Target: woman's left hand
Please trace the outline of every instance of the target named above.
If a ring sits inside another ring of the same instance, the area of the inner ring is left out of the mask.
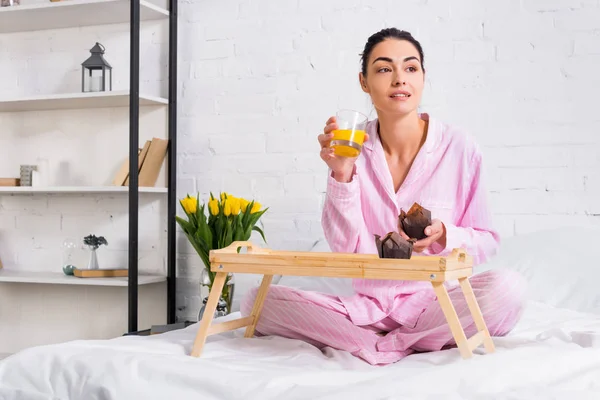
[[[428,238],[421,239],[414,243],[413,248],[414,252],[421,252],[429,248],[433,244],[437,242],[445,249],[446,243],[446,230],[444,224],[438,219],[434,219],[430,226],[426,227],[424,231]]]
[[[446,247],[446,230],[444,224],[438,219],[433,219],[431,225],[425,228],[425,232],[426,238],[416,241],[413,246],[413,251],[418,253],[422,252],[427,249],[433,244],[437,242],[444,248]],[[400,233],[405,239],[409,239],[405,232],[404,233],[400,227]]]

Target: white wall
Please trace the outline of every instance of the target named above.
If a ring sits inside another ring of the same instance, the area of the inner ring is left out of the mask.
[[[427,79],[422,109],[448,122],[461,125],[477,137],[484,150],[490,195],[496,223],[503,236],[563,225],[600,224],[600,182],[599,139],[600,122],[597,113],[600,78],[597,71],[600,60],[600,10],[599,1],[481,0],[378,1],[374,0],[294,0],[260,1],[227,0],[223,1],[194,1],[180,4],[181,26],[180,41],[182,91],[179,125],[179,186],[202,192],[226,190],[239,195],[254,196],[271,208],[264,219],[268,243],[273,248],[306,249],[321,235],[320,210],[325,189],[325,166],[319,158],[316,138],[328,117],[341,107],[352,107],[374,116],[369,100],[358,86],[359,55],[369,35],[384,27],[392,26],[411,31],[424,47]],[[193,270],[184,291],[196,289]],[[183,299],[194,308],[197,298],[188,294]]]
[[[504,236],[561,225],[600,224],[600,169],[596,94],[600,89],[597,67],[600,57],[600,6],[597,0],[564,1],[516,0],[397,1],[337,0],[204,0],[179,3],[179,133],[178,194],[226,191],[242,196],[253,196],[271,208],[263,220],[270,248],[307,249],[321,236],[320,211],[325,189],[325,166],[319,158],[316,138],[326,119],[341,107],[352,107],[374,116],[368,97],[358,87],[359,55],[369,35],[384,27],[393,26],[411,31],[423,44],[428,75],[422,110],[464,127],[476,136],[484,149],[489,189],[497,225]],[[0,91],[1,95],[78,90],[79,64],[97,39],[107,47],[107,56],[116,69],[116,87],[127,88],[128,26],[116,26],[0,36]],[[39,113],[28,118],[0,115],[1,176],[20,163],[23,154],[36,155],[65,148],[79,132],[92,132],[95,141],[75,144],[71,152],[92,158],[89,169],[83,161],[75,163],[99,184],[110,178],[119,161],[114,152],[126,143],[126,111],[107,110],[101,113]],[[90,229],[120,210],[118,223],[110,232],[116,239],[126,224],[126,214],[118,200],[101,201],[97,210],[71,198],[29,198],[26,202],[1,196],[0,201],[0,251],[28,255],[46,241],[55,257],[64,213]],[[146,23],[142,32],[142,88],[164,95],[166,84],[166,24]],[[199,260],[184,240],[178,240],[180,318],[194,318],[201,302],[198,294]],[[107,171],[92,173],[91,166],[100,162],[96,148],[110,145],[98,139],[104,135],[111,141]],[[155,109],[145,118],[148,135],[158,118]],[[162,239],[152,236],[148,245],[158,245]],[[29,150],[42,139],[43,150]],[[155,225],[143,231],[146,236],[155,231]],[[16,145],[19,151],[3,151]]]

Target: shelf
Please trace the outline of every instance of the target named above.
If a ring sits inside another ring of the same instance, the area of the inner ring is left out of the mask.
[[[97,286],[128,287],[128,277],[103,278],[80,278],[73,276],[68,276],[61,272],[20,271],[14,270],[0,269],[0,282],[19,283],[57,284],[74,285]],[[138,285],[144,285],[163,282],[166,281],[166,277],[159,275],[148,275],[138,274]]]
[[[49,2],[0,8],[0,33],[5,33],[67,28],[97,25],[125,23],[130,21],[130,2],[125,0],[65,0],[58,2]],[[140,21],[168,19],[169,11],[142,0],[140,4]]]
[[[111,91],[109,92],[77,93],[59,94],[0,99],[0,112],[40,111],[47,110],[70,109],[100,108],[113,107],[129,107],[129,91]],[[147,106],[168,105],[167,99],[152,96],[148,96],[140,94],[139,106]]]
[[[119,193],[127,194],[129,191],[129,186],[67,186],[63,187],[0,187],[0,193],[12,193],[16,194],[23,193],[71,193],[75,194],[96,193],[102,194],[104,193],[108,194]],[[168,189],[163,187],[139,187],[138,189],[139,193],[168,193]]]

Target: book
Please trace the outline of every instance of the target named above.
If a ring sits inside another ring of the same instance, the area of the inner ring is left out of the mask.
[[[20,186],[20,179],[18,178],[0,178],[0,186],[5,187],[9,187]]]
[[[80,278],[93,278],[116,277],[128,277],[128,269],[101,269],[93,270],[81,269],[73,268],[73,275]]]
[[[168,139],[153,138],[146,155],[144,163],[139,171],[138,186],[151,187],[155,186],[157,180],[167,153],[168,147]]]
[[[143,147],[139,153],[138,154],[138,177],[140,172],[150,148],[151,142],[149,139],[148,141],[146,141]],[[129,170],[127,175],[128,175],[123,184],[123,186],[129,186]],[[127,169],[129,169],[129,165],[128,164]]]
[[[113,185],[118,186],[123,186],[129,175],[129,158],[127,157],[123,162],[119,170],[115,176],[113,180]],[[141,154],[142,150],[141,148],[138,148],[138,155]]]

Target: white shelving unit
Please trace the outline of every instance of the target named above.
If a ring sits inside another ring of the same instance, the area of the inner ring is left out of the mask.
[[[66,0],[59,2],[51,2],[28,5],[0,8],[0,33],[6,33],[30,31],[98,25],[124,23],[129,22],[130,14],[130,2],[126,0]],[[167,19],[169,15],[168,11],[143,0],[140,3],[140,21]]]
[[[109,92],[77,93],[59,94],[0,99],[0,112],[40,111],[47,110],[74,109],[96,108],[117,107],[129,107],[129,91],[111,91]],[[168,104],[168,99],[140,94],[140,106],[164,106]]]
[[[138,239],[138,234],[130,229],[138,224],[138,214],[129,214],[129,255],[130,278],[81,278],[65,275],[60,271],[46,272],[43,265],[32,265],[13,267],[4,262],[4,268],[0,268],[0,283],[29,283],[40,284],[40,290],[52,290],[50,285],[64,285],[96,287],[121,287],[127,289],[128,309],[127,319],[129,331],[137,331],[138,317],[138,292],[143,293],[142,302],[154,305],[144,311],[147,324],[160,313],[167,311],[167,322],[175,322],[175,283],[174,228],[175,191],[169,189],[175,186],[175,162],[171,155],[176,153],[175,143],[176,133],[176,104],[167,98],[140,93],[138,105],[130,95],[139,92],[139,27],[145,21],[166,21],[169,25],[169,87],[167,97],[176,98],[177,18],[171,18],[171,11],[177,16],[177,0],[166,0],[165,5],[170,11],[144,0],[139,0],[139,15],[137,11],[137,4],[129,0],[67,0],[52,2],[47,2],[0,8],[0,34],[9,34],[42,31],[56,29],[88,27],[111,24],[130,24],[132,38],[138,40],[130,42],[129,62],[131,71],[135,71],[130,90],[83,93],[39,94],[27,96],[5,97],[0,92],[0,113],[23,113],[23,118],[35,118],[38,111],[130,107],[129,122],[130,132],[123,132],[130,138],[130,158],[134,152],[131,140],[139,138],[139,115],[142,107],[164,107],[168,112],[168,138],[172,141],[169,148],[169,187],[138,187],[138,194],[146,196],[154,194],[165,197],[170,218],[168,233],[167,275],[150,274],[155,270],[139,273],[137,250],[131,251]],[[127,186],[88,186],[0,187],[0,196],[14,196],[22,194],[54,194],[79,195],[107,194],[124,195],[125,202],[131,189]],[[102,294],[98,297],[113,305],[95,310],[101,319],[114,313],[114,306],[123,307],[121,300]],[[137,198],[129,196],[130,208],[136,208]],[[111,293],[122,293],[123,289],[107,289],[102,292]],[[161,301],[166,293],[166,310],[161,310]],[[139,16],[139,20],[131,18],[133,13]],[[86,322],[73,320],[74,325]],[[12,296],[19,294],[8,290]],[[13,115],[17,119],[22,115]],[[119,325],[118,330],[125,328]]]
[[[4,269],[0,269],[0,282],[25,283],[50,284],[78,285],[95,286],[128,287],[128,278],[124,277],[100,278],[81,278],[73,276],[68,276],[60,272],[30,271],[25,271]],[[163,282],[166,281],[166,277],[161,275],[139,274],[138,279],[138,285],[144,285]]]
[[[12,193],[16,194],[25,193],[66,194],[70,193],[77,194],[91,194],[95,193],[102,194],[127,194],[129,189],[127,186],[66,186],[64,187],[0,187],[0,193]],[[168,189],[163,187],[139,187],[139,193],[154,193],[158,194],[163,193],[168,193]]]

